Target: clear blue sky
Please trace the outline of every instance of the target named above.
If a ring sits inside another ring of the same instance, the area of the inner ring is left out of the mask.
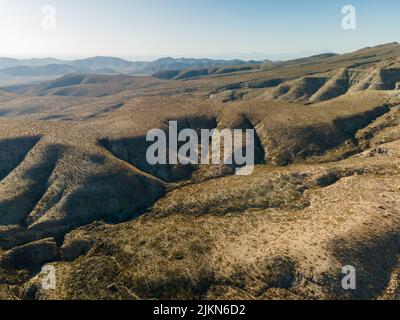
[[[128,58],[171,56],[243,57],[248,58],[271,54],[289,53],[302,54],[325,51],[340,52],[349,51],[367,46],[400,40],[400,0],[276,0],[119,0],[0,0],[0,56],[38,56],[81,57],[97,55],[110,55]],[[346,31],[341,28],[341,7],[351,3],[357,10],[357,29],[353,31]],[[43,30],[41,24],[43,16],[41,12],[42,6],[48,4],[55,5],[57,16],[57,30],[47,31]]]

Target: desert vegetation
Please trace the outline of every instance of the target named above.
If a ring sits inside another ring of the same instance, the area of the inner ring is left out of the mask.
[[[140,65],[122,61],[98,59],[71,63],[50,61],[68,70],[58,78],[31,84],[4,86],[0,91],[0,299],[355,299],[399,299],[400,188],[400,44],[390,43],[342,55],[328,54],[283,62],[203,61],[166,59]],[[194,129],[229,128],[254,129],[256,133],[256,168],[251,176],[236,176],[230,166],[194,165],[150,165],[146,162],[147,132],[155,127],[166,131],[170,120],[177,121],[180,127]],[[358,269],[359,291],[345,291],[341,286],[342,268],[347,264]],[[45,291],[41,285],[43,266],[52,266],[56,269],[57,288]],[[13,65],[8,73],[33,71]]]

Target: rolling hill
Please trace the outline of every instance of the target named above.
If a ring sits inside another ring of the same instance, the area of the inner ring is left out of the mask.
[[[69,61],[50,58],[20,60],[9,58],[0,58],[0,79],[6,86],[8,80],[10,84],[15,84],[16,81],[20,84],[43,81],[43,77],[53,78],[63,76],[72,73],[81,73],[107,75],[120,74],[143,76],[147,76],[155,73],[167,71],[201,68],[205,68],[215,66],[233,66],[246,64],[246,62],[239,60],[235,60],[227,61],[223,60],[201,59],[191,59],[179,58],[181,59],[165,58],[150,62],[133,62],[113,57],[104,57],[98,56],[98,57]],[[254,65],[260,63],[254,62],[248,62]]]
[[[0,297],[11,299],[357,299],[400,299],[398,250],[400,243],[400,99],[399,80],[400,44],[391,43],[340,55],[329,54],[273,64],[241,64],[204,66],[211,61],[167,60],[158,61],[158,67],[171,69],[152,72],[151,76],[70,74],[38,84],[0,88],[0,268]],[[248,176],[233,175],[238,165],[150,165],[146,159],[146,133],[155,127],[167,132],[170,120],[176,120],[180,128],[205,129],[255,129],[255,172]],[[354,265],[361,280],[357,291],[345,291],[340,287],[344,265]],[[58,285],[54,291],[41,288],[42,275],[37,271],[46,265],[55,267]],[[106,59],[101,67],[116,69],[129,67],[124,61]],[[98,59],[78,63],[80,67],[99,68]]]

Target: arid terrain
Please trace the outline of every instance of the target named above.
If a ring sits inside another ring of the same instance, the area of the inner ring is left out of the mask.
[[[235,65],[175,65],[161,70],[145,65],[147,74],[132,75],[123,72],[71,73],[38,83],[0,87],[0,299],[400,299],[400,43],[390,43],[342,55],[326,54],[284,62],[239,63]],[[167,129],[169,120],[177,120],[180,128],[205,129],[256,129],[256,168],[250,176],[235,176],[232,166],[195,165],[150,165],[146,160],[146,133],[153,128]],[[357,269],[357,290],[342,289],[342,267],[349,265]],[[42,288],[43,266],[55,267],[57,286],[50,290]]]

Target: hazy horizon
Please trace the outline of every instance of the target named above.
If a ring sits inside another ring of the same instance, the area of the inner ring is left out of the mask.
[[[97,57],[109,57],[118,58],[129,61],[145,62],[149,62],[164,58],[171,58],[178,59],[182,58],[191,59],[203,59],[226,60],[238,60],[248,61],[252,60],[257,61],[269,60],[274,61],[282,61],[294,59],[298,59],[326,53],[342,54],[354,52],[345,50],[336,52],[328,50],[318,50],[320,51],[297,52],[287,52],[271,54],[265,53],[230,53],[215,55],[216,54],[202,55],[173,55],[163,54],[152,56],[130,56],[108,55],[101,55],[97,54],[85,56],[47,56],[49,55],[27,56],[0,56],[0,58],[7,58],[20,60],[47,59],[55,59],[69,61],[80,60]],[[372,47],[389,43],[396,42],[396,41],[372,44],[366,47]],[[361,47],[355,50],[363,49]]]
[[[328,50],[319,50],[321,51],[297,52],[286,52],[271,54],[265,53],[229,53],[223,54],[187,55],[172,55],[166,54],[142,56],[120,56],[116,54],[106,55],[95,54],[84,56],[59,56],[39,55],[35,56],[27,55],[0,56],[0,58],[6,58],[22,60],[39,59],[46,59],[71,60],[77,60],[98,57],[111,57],[123,59],[129,61],[142,61],[146,62],[169,57],[176,59],[182,58],[193,59],[237,60],[236,59],[247,61],[253,60],[257,61],[268,60],[274,61],[296,59],[324,53],[345,53],[343,52],[331,52]]]

